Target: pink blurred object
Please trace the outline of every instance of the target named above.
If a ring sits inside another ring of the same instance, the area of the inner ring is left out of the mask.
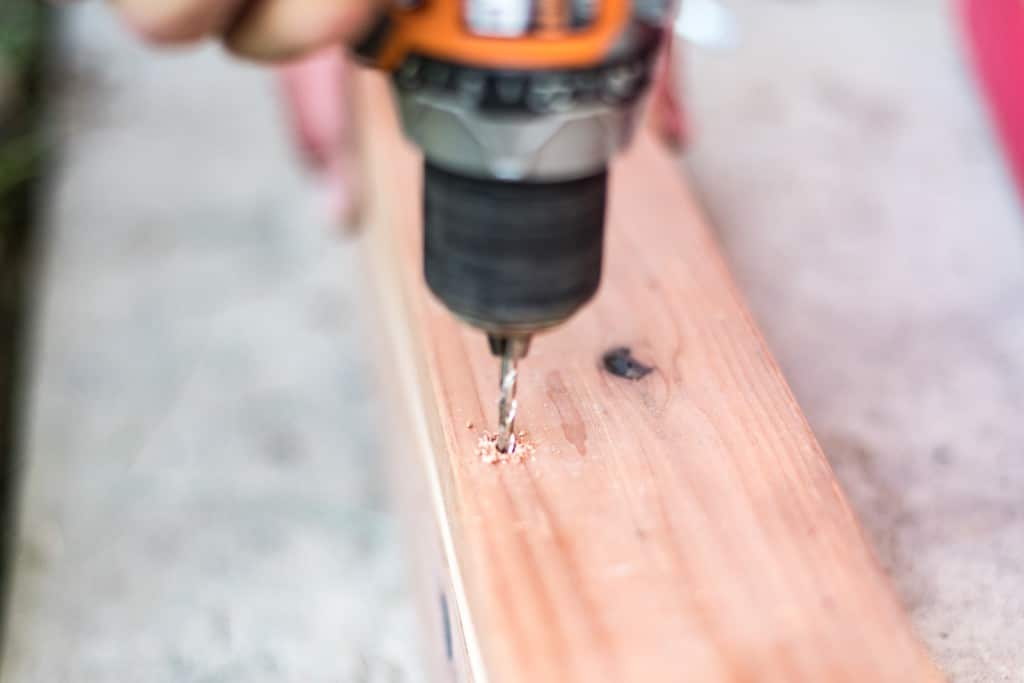
[[[990,112],[998,129],[1020,193],[1024,200],[1024,0],[959,0],[960,15],[978,76],[988,100]]]
[[[670,34],[659,62],[655,69],[655,79],[651,96],[651,124],[656,135],[665,145],[674,150],[680,150],[686,146],[688,132],[684,107],[677,91],[681,86],[678,77],[678,67],[673,39]]]
[[[285,95],[298,144],[312,167],[321,173],[326,184],[328,207],[332,217],[349,230],[359,222],[362,206],[362,185],[359,149],[350,90],[351,64],[341,47],[326,50],[280,69]]]

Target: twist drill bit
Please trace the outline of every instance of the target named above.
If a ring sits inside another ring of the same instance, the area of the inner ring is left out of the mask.
[[[501,359],[500,396],[498,403],[498,433],[496,445],[499,452],[509,454],[513,453],[516,447],[515,426],[515,420],[517,409],[516,393],[517,387],[517,359],[512,344],[508,344],[502,354]]]

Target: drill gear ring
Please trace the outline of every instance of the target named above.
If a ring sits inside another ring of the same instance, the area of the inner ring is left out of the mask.
[[[616,59],[591,68],[551,70],[503,70],[483,69],[418,55],[410,55],[394,73],[393,80],[396,90],[405,95],[419,94],[454,98],[463,106],[482,112],[497,114],[545,114],[562,112],[575,108],[599,105],[622,106],[632,103],[643,94],[650,82],[650,65],[660,40],[661,30],[652,28],[642,47],[627,57]]]

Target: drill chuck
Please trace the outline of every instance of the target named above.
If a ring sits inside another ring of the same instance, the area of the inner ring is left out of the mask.
[[[608,174],[606,169],[582,178],[547,182],[498,180],[448,171],[428,162],[424,169],[424,264],[427,283],[435,295],[457,316],[494,336],[526,336],[565,321],[594,297],[601,279]]]

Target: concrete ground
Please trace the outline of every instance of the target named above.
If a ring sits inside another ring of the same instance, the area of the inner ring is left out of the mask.
[[[121,681],[420,681],[407,578],[377,464],[385,420],[366,367],[370,347],[351,322],[361,292],[350,252],[318,218],[317,198],[288,144],[273,82],[262,72],[230,62],[214,48],[157,57],[123,35],[100,5],[70,9],[57,85],[61,150],[49,222],[52,239],[39,324],[22,532],[3,681],[14,683]],[[932,0],[731,0],[743,37],[735,51],[689,55],[688,94],[698,134],[688,164],[752,307],[924,640],[956,683],[1024,680],[1024,348],[1024,224],[942,6]]]
[[[693,175],[756,317],[918,628],[942,668],[957,682],[1024,681],[1024,268],[1024,219],[986,120],[945,4],[927,0],[822,0],[800,3],[729,0],[742,22],[743,41],[733,53],[696,55],[690,66],[697,145],[690,158]]]
[[[303,174],[288,139],[274,81],[266,72],[234,63],[213,47],[176,55],[155,55],[124,35],[103,3],[69,9],[55,86],[60,145],[49,213],[50,246],[38,329],[21,539],[3,679],[12,683],[213,682],[369,683],[419,680],[416,626],[399,545],[378,470],[380,414],[367,364],[368,353],[353,319],[361,284],[353,278],[352,251],[320,217],[319,197]]]

